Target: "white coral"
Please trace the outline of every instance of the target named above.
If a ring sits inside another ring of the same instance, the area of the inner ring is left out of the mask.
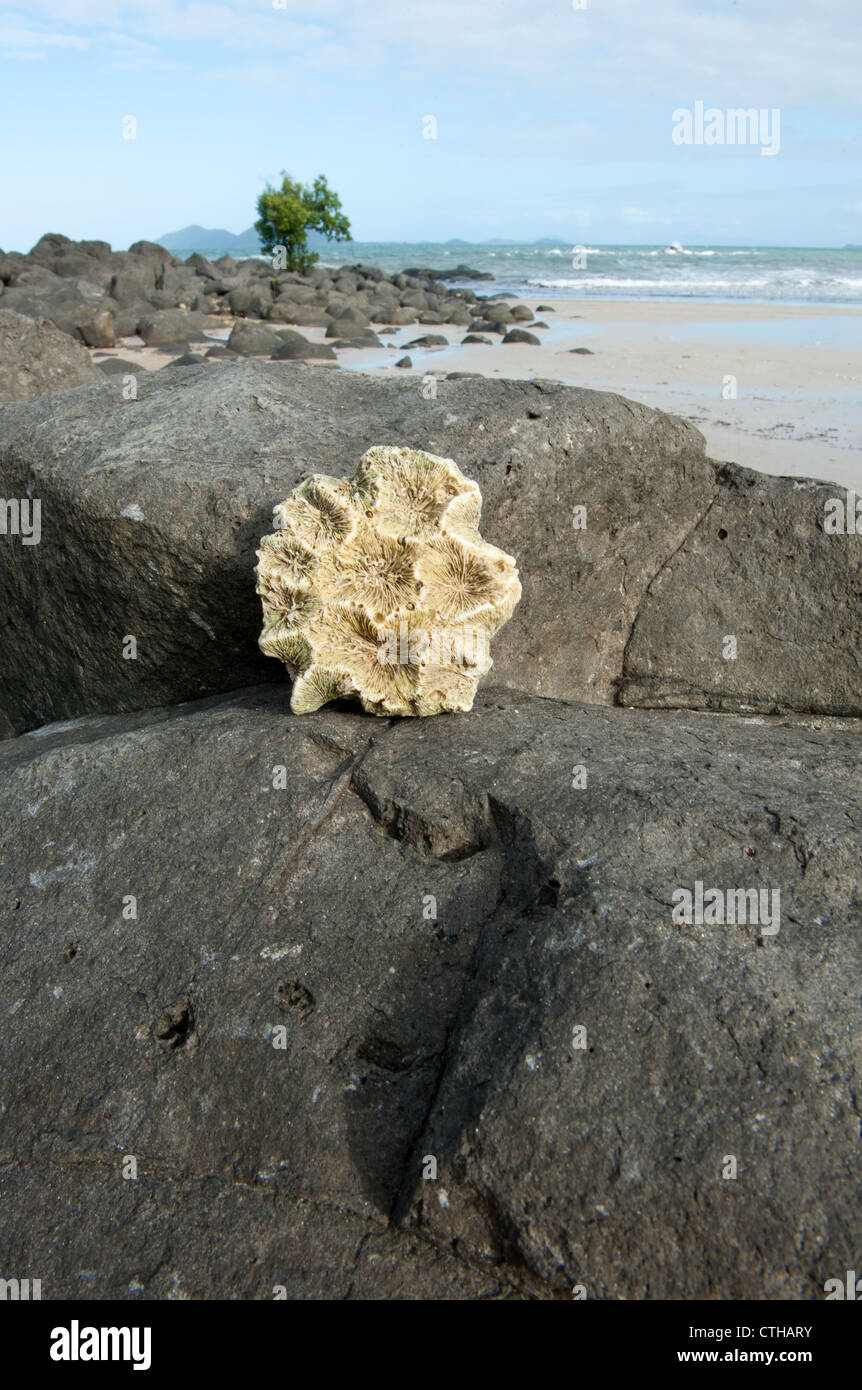
[[[284,662],[294,680],[291,704],[296,713],[310,712],[333,698],[357,698],[366,710],[382,715],[424,715],[471,708],[479,679],[490,669],[489,639],[512,615],[521,593],[514,558],[485,542],[478,531],[481,491],[452,461],[407,448],[375,447],[365,453],[353,478],[343,480],[316,474],[273,510],[277,533],[262,538],[256,574],[265,617],[260,649]]]

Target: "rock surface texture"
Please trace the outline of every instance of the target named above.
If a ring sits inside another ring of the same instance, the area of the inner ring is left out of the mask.
[[[797,712],[841,716],[861,714],[862,545],[857,537],[825,534],[825,506],[837,490],[828,484],[770,477],[707,459],[700,433],[680,420],[618,397],[542,381],[439,380],[435,398],[426,399],[414,382],[290,363],[230,362],[138,377],[137,400],[125,400],[121,376],[48,400],[8,405],[0,413],[0,495],[42,499],[42,541],[28,548],[7,536],[0,551],[0,614],[6,652],[0,683],[3,734],[89,713],[113,713],[203,697],[279,676],[258,650],[259,602],[254,591],[254,553],[274,505],[314,472],[343,478],[366,449],[385,441],[455,459],[482,490],[484,538],[516,557],[524,598],[494,644],[494,683],[544,696],[607,704],[681,706],[747,713]]]
[[[83,345],[73,340],[48,320],[28,317],[4,309],[0,300],[0,404],[15,401],[28,401],[47,394],[98,381],[99,373]]]
[[[351,479],[314,474],[273,510],[276,533],[263,537],[258,555],[258,590],[265,610],[260,650],[285,662],[293,680],[292,712],[309,714],[331,700],[356,698],[367,712],[382,715],[430,715],[471,708],[479,679],[491,668],[490,639],[513,613],[522,592],[513,558],[483,540],[480,533],[481,493],[452,460],[409,449],[378,446],[367,451]]]
[[[271,1297],[278,1285],[292,1298],[570,1298],[575,1284],[595,1298],[819,1298],[825,1279],[854,1266],[862,1233],[859,1196],[860,726],[849,721],[749,720],[705,713],[581,707],[483,688],[471,714],[385,722],[334,708],[292,720],[285,689],[268,686],[189,706],[50,727],[0,745],[3,841],[0,1000],[2,1268],[43,1279],[43,1298]],[[780,892],[780,929],[673,922],[674,891],[698,882]],[[728,1154],[737,1158],[737,1179],[722,1176]]]

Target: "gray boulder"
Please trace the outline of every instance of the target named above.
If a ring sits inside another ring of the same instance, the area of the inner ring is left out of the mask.
[[[541,343],[540,339],[534,334],[524,329],[510,329],[505,335],[502,340],[503,344],[522,344],[539,346]]]
[[[312,342],[300,334],[291,332],[281,332],[279,344],[271,354],[272,360],[297,360],[312,359],[335,360],[336,354],[333,348],[327,344]]]
[[[701,435],[684,421],[621,398],[544,381],[446,380],[429,400],[407,374],[365,375],[297,364],[236,362],[215,373],[141,374],[133,402],[105,383],[48,402],[8,405],[0,414],[0,496],[42,498],[42,543],[0,546],[0,622],[6,627],[8,655],[0,675],[0,703],[10,732],[89,712],[121,711],[194,698],[266,679],[281,679],[281,669],[257,652],[261,613],[252,575],[257,542],[271,527],[271,509],[308,473],[351,474],[365,449],[381,442],[405,444],[453,458],[483,489],[483,535],[518,558],[523,600],[494,644],[495,680],[518,690],[596,703],[671,704],[754,712],[794,710],[822,715],[862,713],[858,663],[862,601],[862,560],[855,537],[825,535],[822,522],[834,485],[770,477],[706,459]],[[137,660],[121,657],[125,634],[137,637]],[[87,593],[92,620],[81,623],[80,594]],[[736,659],[728,659],[728,635],[736,636]]]
[[[39,1271],[44,1298],[88,1298],[201,1298],[344,1297],[569,1299],[576,1284],[594,1299],[807,1299],[822,1295],[824,1279],[853,1266],[862,1235],[858,1190],[858,980],[862,961],[857,884],[862,805],[857,727],[756,726],[716,716],[582,708],[486,689],[471,715],[385,722],[331,710],[291,719],[284,686],[196,705],[52,728],[0,745],[0,813],[5,828],[0,891],[15,926],[0,939],[0,1061],[4,1079],[2,1268]],[[674,924],[673,894],[694,882],[780,894],[780,927]],[[573,767],[586,768],[586,787],[573,787]]]
[[[189,339],[201,331],[205,323],[203,316],[195,315],[180,309],[156,310],[141,320],[139,332],[147,346],[162,346]]]
[[[99,380],[99,374],[82,344],[76,342],[52,323],[7,311],[4,306],[0,310],[0,402],[24,401]]]
[[[109,348],[115,345],[115,328],[113,316],[108,310],[99,310],[87,321],[80,325],[79,332],[84,342],[88,347],[97,348]]]
[[[448,340],[445,335],[437,334],[425,334],[411,341],[404,345],[406,349],[444,347],[448,346]]]
[[[274,352],[282,340],[281,333],[275,329],[266,325],[257,323],[245,323],[234,326],[227,343],[228,350],[243,356],[268,355]]]
[[[253,284],[240,286],[231,290],[227,297],[231,311],[238,316],[247,317],[263,318],[268,314],[272,306],[272,295],[269,287]]]
[[[87,287],[83,281],[78,284],[60,280],[57,287],[7,287],[3,295],[3,306],[5,310],[39,319],[47,319],[64,332],[73,337],[80,338],[80,326],[92,319],[94,313],[102,308],[103,294],[95,287]]]

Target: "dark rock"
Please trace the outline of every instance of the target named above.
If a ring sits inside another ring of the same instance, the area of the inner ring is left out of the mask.
[[[299,360],[312,359],[335,360],[336,356],[335,349],[327,344],[312,342],[299,333],[282,333],[280,343],[271,354],[272,360]]]
[[[568,350],[572,353],[580,355],[594,355],[591,349],[583,347],[579,347]]]
[[[237,360],[237,354],[230,350],[224,345],[219,344],[207,350],[206,355],[207,358],[221,360]]]
[[[185,311],[176,309],[155,311],[141,320],[139,329],[140,335],[147,346],[159,346],[187,340],[194,336],[201,320]]]
[[[189,342],[181,340],[157,345],[157,351],[162,354],[174,357],[187,354],[191,352],[191,346]]]
[[[137,335],[144,320],[152,317],[152,306],[147,302],[139,301],[131,305],[118,309],[114,316],[114,331],[117,338]]]
[[[411,309],[398,307],[391,309],[386,306],[381,306],[370,315],[372,322],[381,323],[395,327],[408,325],[417,321],[417,312]]]
[[[335,317],[328,325],[326,331],[326,338],[352,337],[357,336],[357,332],[369,326],[369,318],[365,312],[354,307],[347,306],[336,319]]]
[[[493,274],[477,270],[462,264],[453,270],[441,271],[434,270],[425,272],[438,280],[447,281],[469,279],[483,281],[490,281],[495,278]]]
[[[98,240],[82,240],[77,243],[78,250],[83,253],[91,256],[98,260],[109,260],[112,254],[112,250],[110,244],[104,241]]]
[[[61,234],[49,233],[42,236],[37,243],[33,246],[28,254],[30,260],[35,263],[46,264],[52,263],[57,256],[66,250],[74,247],[75,243],[69,238]]]
[[[96,365],[105,376],[133,374],[140,369],[135,362],[119,357],[109,357],[99,361]]]
[[[502,340],[503,344],[514,344],[541,345],[541,341],[535,334],[523,329],[511,329],[505,335]]]
[[[447,347],[449,344],[447,337],[440,334],[427,334],[410,341],[410,342],[404,345],[407,349],[424,348]]]
[[[195,253],[184,262],[185,266],[194,270],[196,274],[210,279],[216,281],[220,279],[221,272],[212,262],[199,253]]]
[[[201,365],[206,363],[207,359],[204,355],[194,353],[189,351],[174,359],[169,363],[162,370],[175,367],[184,367]]]
[[[390,439],[455,459],[483,490],[483,536],[517,556],[524,598],[494,644],[494,680],[518,690],[597,703],[682,704],[758,713],[793,710],[821,715],[862,713],[857,656],[862,608],[862,563],[853,539],[823,533],[825,507],[835,485],[771,477],[706,459],[701,435],[686,422],[619,397],[545,381],[441,381],[434,399],[425,399],[408,374],[371,375],[286,363],[229,363],[221,373],[141,373],[135,402],[125,402],[106,384],[0,410],[0,497],[40,496],[43,516],[40,546],[0,546],[0,622],[6,632],[0,699],[10,733],[57,719],[185,700],[281,675],[256,649],[261,615],[253,577],[255,547],[271,524],[271,507],[312,471],[346,476],[369,446]],[[124,633],[138,636],[138,660],[118,658]],[[738,636],[737,660],[724,657],[726,634]],[[827,651],[829,662],[803,659],[799,653]],[[86,594],[90,617],[82,622],[80,595]],[[144,520],[123,514],[134,505]]]
[[[333,345],[337,348],[354,348],[383,347],[383,343],[377,335],[370,329],[362,333],[342,339],[337,339]]]
[[[230,291],[227,297],[232,312],[238,316],[263,318],[272,310],[273,298],[269,286],[254,285],[243,286]]]
[[[553,306],[543,304],[537,305],[537,312],[556,312]]]
[[[505,331],[504,327],[500,324],[484,320],[474,320],[470,320],[469,327],[470,333],[478,333],[482,334],[493,333],[503,335]]]
[[[277,348],[282,340],[281,335],[277,330],[264,324],[246,323],[235,325],[226,344],[229,350],[242,356],[269,355]]]
[[[485,336],[474,333],[470,333],[462,340],[462,344],[476,344],[493,345],[493,340]]]
[[[277,300],[270,310],[268,318],[283,322],[289,322],[297,326],[316,327],[328,327],[332,320],[325,310],[316,306],[304,304],[290,304],[285,308]]]
[[[593,1299],[808,1299],[859,1253],[858,977],[862,966],[857,889],[862,810],[857,727],[756,726],[706,715],[581,708],[486,689],[472,715],[392,723],[330,710],[291,719],[284,688],[269,687],[195,705],[50,729],[0,746],[0,813],[5,830],[0,889],[16,925],[3,935],[0,1007],[4,1102],[2,1268],[39,1270],[44,1298],[78,1298],[85,1268],[89,1298],[200,1298],[345,1297],[569,1299],[576,1283]],[[696,882],[780,892],[780,932],[761,936],[757,926],[674,925],[673,893]],[[722,1179],[726,1154],[739,1160],[739,1181]],[[137,1157],[136,1181],[122,1181],[125,1155]],[[571,768],[586,766],[587,787],[573,788]],[[182,392],[180,372],[159,389]]]
[[[516,304],[511,307],[511,318],[517,321],[524,322],[533,320],[534,316],[533,312],[525,304]]]
[[[115,330],[113,317],[106,309],[97,313],[87,322],[82,324],[79,331],[84,342],[87,346],[94,348],[112,348],[115,343]]]
[[[81,287],[68,281],[60,281],[61,288],[48,287],[44,289],[23,287],[19,288],[9,287],[4,292],[2,301],[4,310],[39,319],[47,319],[64,332],[75,338],[80,338],[80,325],[91,320],[94,312],[102,307],[102,294],[97,290],[82,292]]]
[[[159,265],[184,264],[175,259],[169,251],[155,243],[144,240],[139,240],[128,248],[129,255],[145,261],[154,265]]]
[[[411,358],[408,354],[398,359],[394,364],[396,368],[412,368],[413,364]]]
[[[0,301],[0,402],[25,401],[99,380],[99,375],[85,348],[59,329],[52,323],[7,311]]]
[[[10,287],[36,289],[41,290],[51,288],[57,290],[67,288],[62,282],[61,278],[51,269],[44,265],[25,262],[24,266],[12,274],[8,282]]]

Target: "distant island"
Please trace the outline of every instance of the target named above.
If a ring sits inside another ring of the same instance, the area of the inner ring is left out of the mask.
[[[201,252],[214,251],[223,252],[237,252],[254,255],[261,253],[261,242],[253,225],[237,235],[224,229],[214,229],[192,224],[178,231],[167,233],[156,238],[156,243],[170,251]],[[326,238],[317,232],[309,231],[307,235],[308,245],[316,247],[328,245]]]

